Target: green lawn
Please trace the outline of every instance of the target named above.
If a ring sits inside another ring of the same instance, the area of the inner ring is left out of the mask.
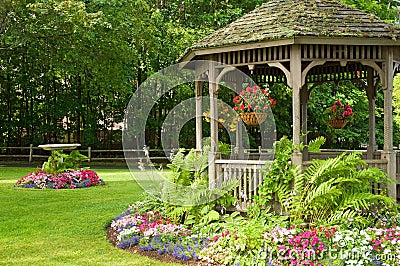
[[[141,195],[142,190],[131,177],[128,170],[101,170],[93,169],[106,181],[106,186],[92,187],[87,189],[65,190],[55,190],[19,189],[13,188],[14,182],[34,169],[25,168],[0,167],[0,265],[143,265],[165,265],[165,263],[156,261],[115,248],[107,241],[104,228],[112,218],[117,216],[123,211]]]

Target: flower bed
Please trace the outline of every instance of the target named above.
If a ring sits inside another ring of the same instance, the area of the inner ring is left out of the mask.
[[[56,174],[50,174],[46,173],[43,169],[38,169],[34,171],[23,177],[16,182],[15,187],[28,188],[34,188],[43,189],[47,188],[60,189],[67,189],[84,188],[104,184],[103,180],[99,178],[96,172],[89,170],[74,170],[66,171]]]
[[[173,224],[168,220],[164,218],[157,212],[149,212],[142,214],[136,212],[136,206],[132,205],[128,210],[113,220],[110,226],[117,234],[118,248],[126,249],[139,244],[141,250],[148,251],[155,251],[159,254],[169,254],[180,260],[197,260],[199,251],[205,247],[207,239],[192,235],[189,229],[182,225]]]
[[[399,217],[393,217],[391,225],[387,224],[387,228],[373,228],[369,227],[365,229],[320,226],[307,228],[297,226],[281,227],[278,222],[272,226],[261,225],[263,232],[258,232],[254,224],[260,221],[247,220],[243,223],[227,223],[217,222],[211,227],[215,230],[204,230],[195,227],[201,227],[205,225],[195,225],[190,228],[186,226],[173,223],[157,212],[151,212],[140,213],[136,205],[132,205],[129,209],[112,221],[110,227],[117,235],[117,246],[124,249],[139,245],[141,250],[153,251],[159,254],[170,254],[180,260],[188,260],[209,265],[261,265],[303,265],[400,265],[400,226],[394,225],[399,223]],[[248,227],[249,231],[257,231],[256,234],[245,233],[244,227]]]

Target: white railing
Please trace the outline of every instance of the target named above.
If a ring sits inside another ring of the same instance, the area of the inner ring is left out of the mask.
[[[252,204],[254,196],[257,194],[257,189],[258,185],[262,183],[263,179],[263,174],[261,169],[266,169],[269,161],[247,160],[216,160],[215,163],[216,163],[217,179],[219,182],[216,186],[220,186],[222,181],[225,181],[230,179],[234,179],[238,180],[239,184],[233,191],[233,195],[237,200],[236,209],[239,211],[246,211],[248,207]]]
[[[217,181],[217,187],[221,185],[222,182],[230,179],[238,180],[239,184],[233,191],[233,195],[237,200],[236,210],[241,211],[245,211],[252,205],[254,197],[257,193],[257,186],[263,182],[263,174],[262,169],[268,169],[268,164],[272,161],[240,160],[216,160]],[[387,171],[387,159],[376,159],[374,160],[364,160],[368,164],[364,167],[369,168],[375,167],[381,169],[385,172]],[[379,193],[385,185],[383,184],[378,184],[372,183],[372,193]],[[303,163],[304,168],[311,164],[311,160]]]
[[[387,173],[387,169],[388,161],[385,159],[378,159],[366,160],[364,159],[365,163],[366,161],[366,166],[362,167],[363,168],[378,168]],[[332,158],[341,154],[343,152],[335,152],[331,153],[325,152],[323,153],[317,154],[319,153],[314,153],[314,159],[318,158],[319,159],[323,159]],[[382,190],[383,189],[387,187],[386,184],[372,182],[372,187],[371,192],[375,194],[379,194]],[[311,161],[307,161],[303,162],[303,168],[305,168],[311,164]],[[376,156],[374,153],[374,157],[379,157],[377,156]],[[380,152],[379,155],[380,157]]]

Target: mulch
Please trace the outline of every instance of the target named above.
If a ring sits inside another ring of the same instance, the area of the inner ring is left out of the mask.
[[[135,246],[125,249],[125,250],[135,254],[139,254],[139,255],[148,257],[152,259],[164,262],[171,263],[178,263],[184,265],[196,266],[194,265],[203,266],[208,265],[208,264],[204,262],[194,261],[193,260],[187,261],[179,260],[172,256],[173,255],[165,254],[161,255],[156,252],[158,251],[147,251],[141,250],[139,246],[135,244]],[[115,246],[117,246],[117,235],[116,231],[112,228],[111,227],[107,227],[106,232],[107,238],[110,243]]]

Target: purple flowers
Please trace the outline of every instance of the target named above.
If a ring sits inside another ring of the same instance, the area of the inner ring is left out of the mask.
[[[172,223],[170,220],[164,218],[157,212],[148,212],[143,214],[137,213],[132,213],[131,209],[128,210],[113,220],[111,226],[118,234],[117,236],[118,242],[117,246],[124,249],[128,248],[135,245],[139,245],[142,250],[148,251],[152,250],[156,251],[160,254],[168,253],[180,260],[185,260],[198,259],[198,252],[205,247],[207,243],[207,239],[194,236],[190,236],[190,231],[185,226]],[[136,207],[132,206],[133,210]]]
[[[51,174],[45,173],[44,169],[38,169],[34,171],[23,177],[16,182],[15,187],[30,188],[36,188],[43,189],[47,188],[60,189],[67,189],[84,188],[92,186],[104,184],[103,180],[99,178],[96,172],[89,170],[75,170],[67,171],[56,174]]]

